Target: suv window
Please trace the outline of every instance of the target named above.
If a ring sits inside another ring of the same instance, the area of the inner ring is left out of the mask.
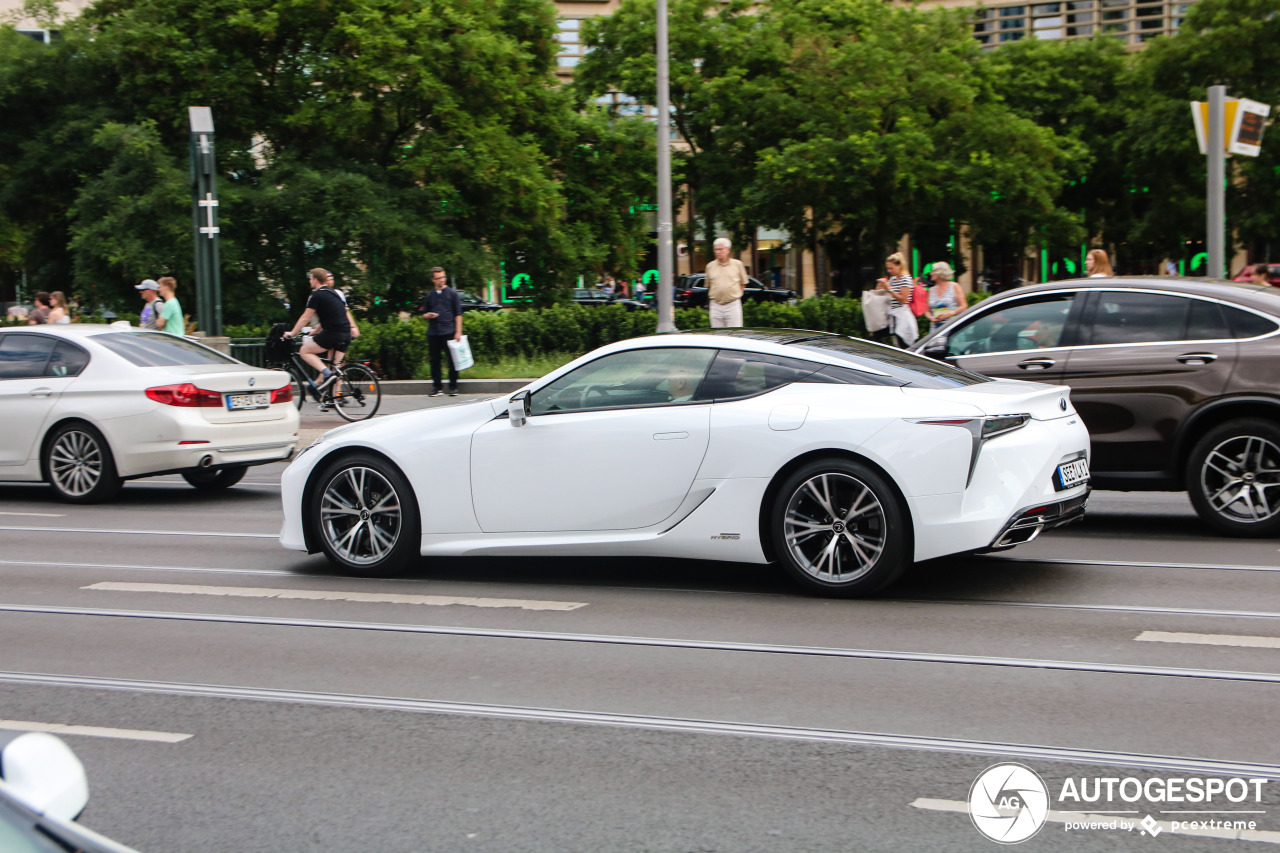
[[[1190,300],[1190,307],[1188,313],[1186,330],[1183,340],[1221,340],[1231,338],[1232,336],[1220,306],[1216,303],[1199,300]]]
[[[536,415],[558,412],[682,403],[702,399],[696,392],[717,350],[709,348],[646,348],[608,355],[592,361],[561,377],[534,393],[531,398],[531,413]]]
[[[1182,340],[1191,300],[1180,296],[1148,293],[1103,291],[1099,293],[1086,343],[1095,345],[1147,343]]]
[[[45,375],[45,366],[51,352],[58,342],[56,338],[44,335],[13,333],[0,336],[0,380],[7,379],[33,378]]]
[[[1241,339],[1257,337],[1273,333],[1280,327],[1274,321],[1256,314],[1236,308],[1224,306],[1223,310],[1226,315],[1232,330],[1232,337]]]
[[[1057,347],[1061,345],[1062,336],[1076,293],[1056,293],[1007,304],[990,311],[964,325],[947,337],[947,356],[958,356]]]

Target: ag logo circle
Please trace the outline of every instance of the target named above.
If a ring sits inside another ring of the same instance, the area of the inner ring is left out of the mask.
[[[979,775],[971,787],[969,798],[969,809],[972,821],[980,833],[991,840],[1005,844],[1016,844],[1032,837],[1044,826],[1049,808],[1049,794],[1043,779],[1034,771],[1020,764],[1006,763],[992,766]]]

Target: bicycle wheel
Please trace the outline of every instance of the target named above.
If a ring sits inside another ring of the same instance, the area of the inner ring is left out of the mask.
[[[370,418],[376,413],[380,405],[381,395],[378,377],[372,369],[360,363],[343,364],[339,369],[340,378],[325,391],[326,404],[330,406],[346,421],[358,421]]]
[[[306,386],[300,374],[290,371],[294,387],[294,399],[296,406],[300,411],[306,399]]]

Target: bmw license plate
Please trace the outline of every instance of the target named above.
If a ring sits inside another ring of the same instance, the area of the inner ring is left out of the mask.
[[[1090,477],[1087,459],[1082,457],[1059,465],[1055,474],[1055,486],[1057,490],[1064,490],[1088,482]]]
[[[270,405],[270,394],[265,392],[258,392],[254,393],[232,394],[226,395],[226,406],[228,410],[246,410],[266,408]]]

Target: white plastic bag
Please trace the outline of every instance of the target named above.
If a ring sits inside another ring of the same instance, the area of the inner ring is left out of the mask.
[[[474,361],[467,336],[463,335],[459,340],[450,339],[447,343],[449,354],[455,370],[461,371],[474,366]]]

